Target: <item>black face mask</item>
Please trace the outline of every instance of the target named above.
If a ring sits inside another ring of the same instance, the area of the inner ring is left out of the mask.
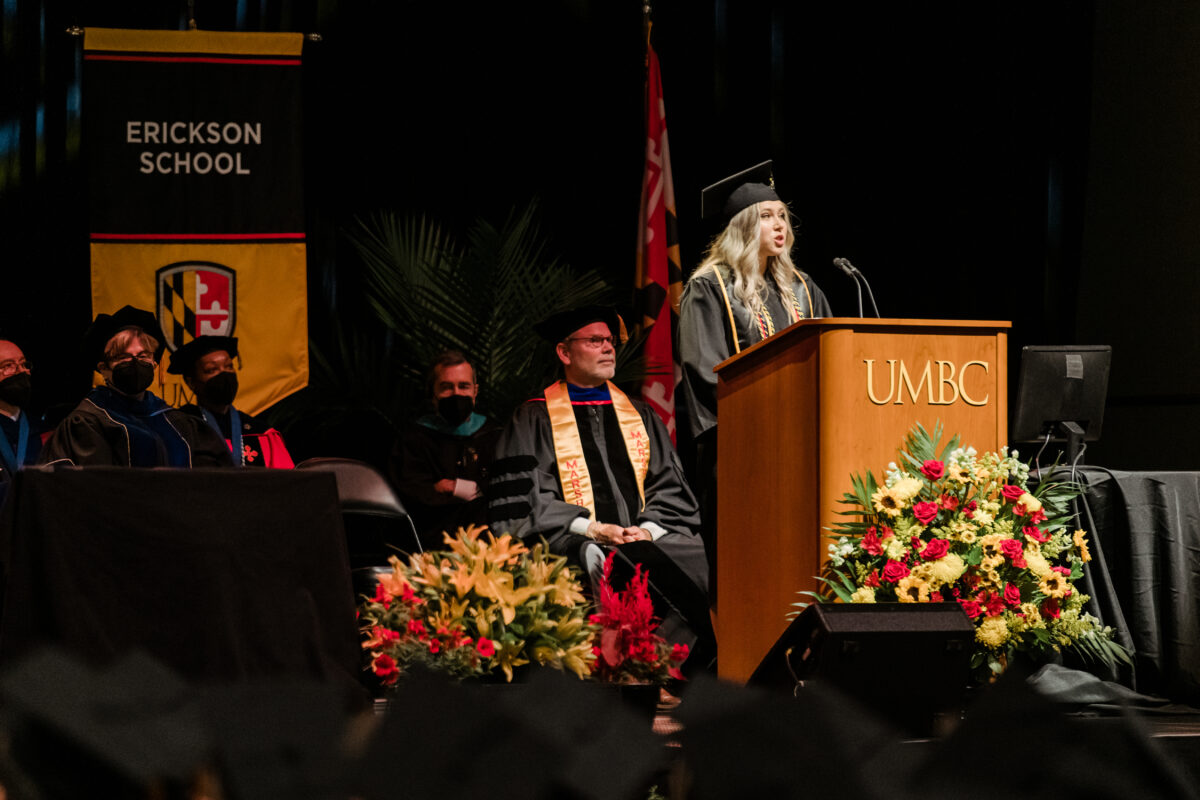
[[[457,426],[466,420],[472,412],[474,407],[474,399],[469,396],[455,394],[437,399],[437,413],[445,420],[453,425]]]
[[[121,363],[112,368],[110,383],[112,387],[123,394],[132,396],[139,394],[147,389],[153,381],[155,373],[155,364],[137,359],[133,359]]]
[[[26,372],[20,372],[0,381],[0,400],[6,403],[19,408],[24,408],[28,406],[31,396],[31,375]]]
[[[224,370],[197,387],[197,396],[200,404],[207,407],[218,407],[231,405],[237,394],[239,386],[237,373]]]

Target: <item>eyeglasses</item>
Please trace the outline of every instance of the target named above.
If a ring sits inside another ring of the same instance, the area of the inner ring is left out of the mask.
[[[156,363],[153,353],[144,351],[136,354],[122,354],[115,356],[109,360],[110,365],[113,366],[131,362],[135,360],[145,363],[152,364]]]
[[[565,341],[572,342],[580,342],[592,349],[600,349],[606,345],[611,346],[614,344],[614,336],[608,336],[579,337],[569,338]]]
[[[26,359],[17,360],[13,359],[0,363],[0,379],[10,377],[20,371],[32,372],[32,366]]]

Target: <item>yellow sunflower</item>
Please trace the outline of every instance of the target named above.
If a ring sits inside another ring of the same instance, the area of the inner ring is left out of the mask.
[[[884,486],[880,488],[877,492],[872,495],[872,502],[877,512],[884,513],[892,517],[898,517],[904,507],[904,501],[896,496],[892,488]]]
[[[899,580],[896,590],[899,602],[911,603],[916,602],[929,602],[929,583],[913,573]]]
[[[1073,541],[1080,554],[1081,560],[1086,563],[1091,560],[1090,552],[1087,546],[1086,538],[1086,532],[1082,530],[1075,530],[1073,536]]]
[[[1044,576],[1039,584],[1039,588],[1041,592],[1049,597],[1061,598],[1066,596],[1070,589],[1070,584],[1062,574],[1052,571],[1048,575]]]

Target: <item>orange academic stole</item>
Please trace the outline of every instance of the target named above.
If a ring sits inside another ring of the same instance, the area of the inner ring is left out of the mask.
[[[544,394],[551,423],[557,467],[566,502],[587,508],[594,520],[596,513],[591,483],[566,381],[560,381],[546,388]],[[644,484],[649,464],[650,451],[648,435],[640,415],[627,396],[611,382],[607,383],[627,454],[633,466],[641,507],[645,507]]]

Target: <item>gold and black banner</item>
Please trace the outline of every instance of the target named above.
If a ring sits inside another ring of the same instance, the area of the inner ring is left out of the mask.
[[[89,29],[84,42],[84,146],[89,168],[91,263],[93,313],[110,313],[127,304],[155,311],[164,330],[169,353],[201,334],[238,336],[242,365],[238,406],[253,414],[307,385],[307,310],[301,126],[301,35]],[[155,391],[175,406],[193,400],[180,379],[160,372],[165,380]]]

